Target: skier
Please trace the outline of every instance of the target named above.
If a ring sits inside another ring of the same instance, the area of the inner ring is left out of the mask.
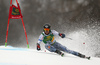
[[[37,45],[37,49],[38,51],[41,50],[40,43],[43,41],[45,43],[45,47],[48,51],[57,53],[58,54],[62,56],[64,56],[64,53],[60,52],[62,51],[72,54],[79,57],[84,58],[90,59],[90,57],[87,57],[84,55],[75,51],[70,50],[66,47],[57,42],[54,37],[56,35],[60,36],[61,38],[65,38],[65,34],[61,33],[56,32],[58,31],[52,30],[49,28],[52,27],[48,24],[46,24],[42,27],[44,28],[43,31],[43,32],[39,37]]]

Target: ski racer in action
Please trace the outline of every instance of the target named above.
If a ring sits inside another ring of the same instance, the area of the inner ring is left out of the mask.
[[[60,36],[61,38],[65,38],[65,34],[57,32],[58,31],[52,30],[49,28],[52,27],[48,24],[46,24],[42,27],[44,28],[42,33],[39,37],[37,45],[37,49],[38,51],[41,50],[40,43],[43,41],[45,43],[45,47],[48,51],[57,53],[58,54],[62,56],[64,56],[64,53],[60,52],[62,51],[72,54],[79,57],[84,58],[90,59],[90,57],[87,57],[84,55],[75,51],[70,50],[66,47],[57,42],[54,37],[56,35]]]

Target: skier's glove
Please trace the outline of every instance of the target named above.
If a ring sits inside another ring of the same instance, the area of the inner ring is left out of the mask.
[[[65,34],[61,33],[59,33],[59,35],[61,38],[65,38]]]
[[[37,49],[38,51],[41,50],[40,46],[41,45],[37,43]]]

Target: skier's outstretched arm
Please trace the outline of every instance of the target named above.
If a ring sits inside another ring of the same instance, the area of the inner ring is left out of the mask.
[[[57,32],[58,31],[53,30],[52,31],[54,35],[58,35],[62,38],[65,38],[65,34]]]

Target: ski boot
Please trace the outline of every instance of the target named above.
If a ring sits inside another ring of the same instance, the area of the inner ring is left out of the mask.
[[[90,56],[88,57],[85,56],[85,55],[78,53],[78,56],[82,58],[86,58],[86,59],[90,60]]]
[[[62,51],[57,50],[54,52],[62,56],[63,58],[64,54],[65,53],[60,52]]]
[[[91,57],[89,56],[90,57],[84,57],[89,60],[90,60]]]
[[[78,53],[78,56],[82,58],[85,58],[85,55]]]

